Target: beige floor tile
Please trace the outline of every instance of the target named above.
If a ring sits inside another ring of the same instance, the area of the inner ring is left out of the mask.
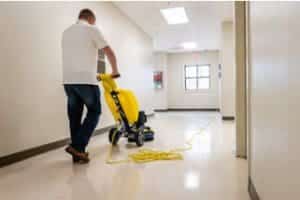
[[[89,148],[92,160],[90,164],[79,166],[72,166],[70,159],[64,152],[62,148],[7,167],[0,169],[0,199],[9,200],[111,200],[181,200],[185,199],[192,200],[249,200],[247,189],[247,161],[235,158],[234,154],[235,132],[233,122],[222,122],[219,114],[212,112],[172,112],[156,114],[148,123],[156,130],[156,141],[144,145],[149,148],[167,149],[183,145],[184,141],[201,128],[207,127],[205,131],[195,139],[194,145],[192,150],[184,154],[185,159],[181,161],[167,161],[137,165],[132,163],[119,165],[106,165],[105,160],[109,147],[106,135],[94,137]],[[137,149],[127,145],[124,138],[119,145],[119,149],[113,154],[117,158],[125,157],[128,152],[133,152]]]

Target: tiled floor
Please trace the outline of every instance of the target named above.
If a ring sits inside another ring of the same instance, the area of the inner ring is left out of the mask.
[[[194,132],[204,127],[208,128],[196,138],[193,149],[184,154],[185,158],[183,161],[168,161],[138,165],[134,164],[110,165],[105,164],[106,155],[109,147],[106,135],[94,137],[89,149],[92,160],[89,165],[73,166],[68,156],[64,152],[62,148],[7,167],[0,169],[0,199],[7,200],[103,200],[219,200],[249,200],[247,189],[247,161],[234,158],[234,145],[235,139],[233,122],[222,122],[218,113],[210,112],[171,112],[169,113],[158,113],[148,122],[156,131],[156,140],[151,143],[147,143],[146,147],[161,149],[167,149],[183,145],[184,141]],[[129,152],[136,151],[135,147],[126,145],[126,141],[122,140],[118,148],[114,153],[115,158],[122,158]]]

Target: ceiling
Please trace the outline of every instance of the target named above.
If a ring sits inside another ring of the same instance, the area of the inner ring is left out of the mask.
[[[197,48],[192,50],[216,50],[220,49],[221,29],[221,25],[222,21],[232,21],[233,17],[233,2],[114,2],[116,6],[147,33],[153,39],[155,51],[173,52],[186,51],[181,47],[181,43],[186,42],[197,42]],[[167,8],[170,7],[184,7],[190,23],[185,24],[169,25],[167,23],[160,13],[160,9]]]

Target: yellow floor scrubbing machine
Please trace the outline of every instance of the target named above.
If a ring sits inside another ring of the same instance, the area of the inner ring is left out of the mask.
[[[149,127],[144,124],[147,122],[147,117],[144,111],[140,111],[137,99],[132,91],[125,89],[119,89],[114,79],[120,76],[114,76],[107,74],[98,74],[98,80],[100,80],[104,89],[104,96],[107,104],[118,126],[110,129],[109,134],[109,140],[112,145],[117,145],[119,139],[123,136],[128,138],[128,142],[135,142],[138,147],[143,146],[145,141],[150,141],[154,140],[154,131]]]

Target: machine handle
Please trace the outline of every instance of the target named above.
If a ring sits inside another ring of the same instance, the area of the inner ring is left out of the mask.
[[[122,75],[118,74],[114,74],[116,75],[111,75],[112,78],[118,78]]]
[[[114,78],[118,78],[122,75],[118,74],[114,74],[116,75],[111,75],[111,78],[116,79]],[[101,81],[101,74],[98,74],[97,76],[97,80],[100,81]]]

